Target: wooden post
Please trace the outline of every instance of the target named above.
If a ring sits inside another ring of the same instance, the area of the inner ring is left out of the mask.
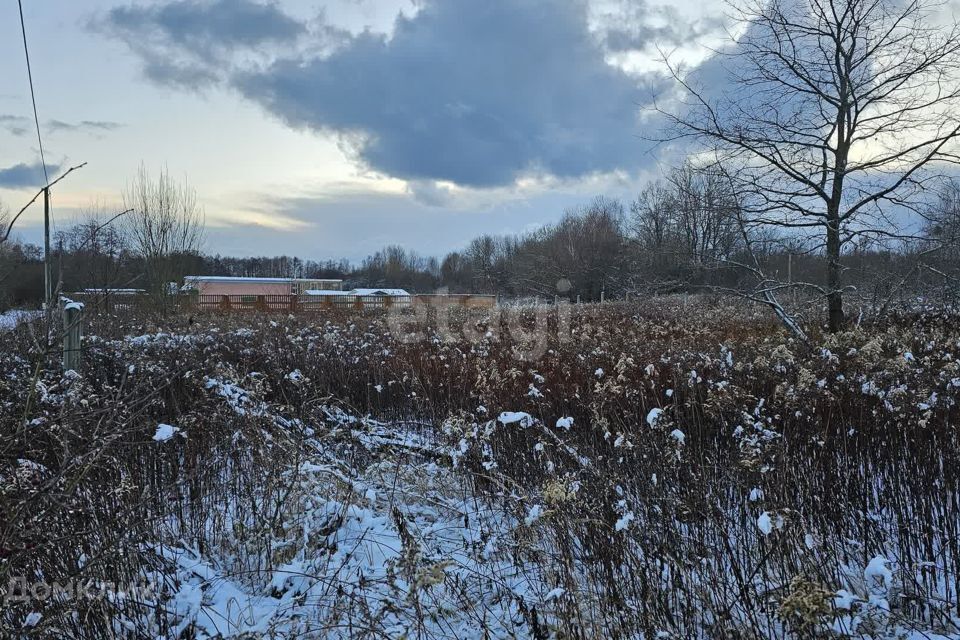
[[[63,371],[70,370],[79,371],[81,365],[82,345],[82,304],[74,302],[68,302],[64,307],[63,356]]]
[[[602,289],[600,293],[600,302],[602,305],[605,301],[605,291]]]
[[[50,198],[49,187],[43,190],[44,196],[44,265],[45,305],[48,310],[52,309],[53,300],[52,287],[52,266],[50,252]]]
[[[298,298],[297,294],[293,294],[290,299],[290,312],[294,312],[298,311]]]
[[[578,306],[581,302],[581,298],[580,294],[577,294],[576,299],[576,304],[578,304]]]

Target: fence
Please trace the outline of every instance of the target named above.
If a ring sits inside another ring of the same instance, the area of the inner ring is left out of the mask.
[[[317,296],[289,294],[259,295],[177,295],[166,301],[179,308],[192,311],[227,312],[252,312],[319,313],[332,310],[355,311],[419,305],[441,307],[494,308],[498,300],[493,295],[435,294],[403,296],[356,295],[345,294]],[[73,296],[101,312],[123,312],[150,305],[151,299],[148,295],[127,295],[119,296],[86,293]]]
[[[489,309],[497,306],[497,297],[493,295],[457,294],[418,294],[413,296],[413,304],[417,305],[438,306],[460,306],[470,308],[478,308]]]
[[[409,306],[412,299],[408,296],[359,296],[355,295],[305,296],[275,294],[277,295],[198,295],[181,297],[178,302],[181,307],[190,307],[203,311],[236,312],[250,311],[271,312],[317,312],[336,309],[361,311],[367,309],[387,308],[394,306]]]
[[[148,306],[151,302],[151,297],[145,293],[117,293],[89,290],[70,294],[71,299],[81,302],[87,307],[100,313],[125,312]]]

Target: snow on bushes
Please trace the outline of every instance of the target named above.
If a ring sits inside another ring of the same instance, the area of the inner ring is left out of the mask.
[[[551,340],[537,361],[518,360],[508,332],[477,316],[474,342],[456,340],[428,325],[424,340],[410,345],[394,337],[383,314],[274,318],[271,323],[240,315],[136,320],[92,318],[82,374],[63,376],[46,367],[20,331],[5,332],[0,360],[0,503],[7,525],[0,533],[0,576],[79,577],[118,585],[153,582],[152,599],[113,597],[78,608],[74,602],[16,602],[0,611],[0,633],[76,637],[368,637],[770,637],[957,637],[956,590],[960,560],[955,548],[960,447],[957,441],[960,340],[956,318],[923,313],[820,338],[820,347],[808,350],[750,311],[669,300],[639,308],[615,305],[577,309],[565,340]]]

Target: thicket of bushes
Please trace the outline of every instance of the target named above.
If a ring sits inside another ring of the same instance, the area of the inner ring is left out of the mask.
[[[39,352],[28,326],[0,336],[0,597],[16,575],[61,582],[78,578],[121,585],[156,579],[163,586],[155,598],[11,602],[0,610],[0,635],[51,637],[192,637],[198,627],[176,604],[183,579],[165,548],[182,547],[220,561],[221,575],[265,590],[291,556],[329,557],[343,517],[325,522],[322,535],[307,535],[300,505],[326,500],[382,507],[406,557],[371,607],[372,578],[352,585],[347,595],[299,603],[317,636],[392,636],[383,619],[395,619],[411,635],[438,636],[443,616],[470,616],[478,638],[506,629],[525,637],[895,637],[912,629],[956,635],[960,581],[960,446],[957,438],[960,336],[955,314],[922,310],[816,338],[815,350],[792,341],[762,313],[699,299],[667,298],[652,304],[576,307],[570,321],[547,311],[548,348],[532,360],[520,359],[508,326],[482,317],[456,319],[478,339],[451,341],[432,329],[412,344],[397,340],[383,314],[332,317],[204,316],[190,318],[91,317],[82,373],[57,374]],[[440,558],[428,553],[427,534],[412,525],[419,509],[407,495],[427,477],[436,500],[459,499],[502,514],[483,523],[479,545],[497,543],[494,555]],[[392,491],[407,498],[357,496],[351,485],[403,460],[420,480],[396,472]],[[524,595],[506,587],[508,566],[551,592]],[[331,469],[326,485],[304,484],[304,464],[320,460]],[[159,444],[153,437],[159,423],[175,424],[185,435]],[[313,566],[315,583],[340,579]],[[508,615],[492,616],[490,594]],[[279,551],[278,539],[299,551]],[[277,626],[275,637],[294,637]],[[388,607],[382,593],[396,593]]]

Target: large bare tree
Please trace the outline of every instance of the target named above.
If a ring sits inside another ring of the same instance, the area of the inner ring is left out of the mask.
[[[181,266],[184,258],[200,251],[204,234],[204,214],[198,203],[196,191],[185,182],[180,184],[172,178],[166,169],[162,170],[157,178],[153,178],[145,167],[141,166],[136,176],[128,185],[123,195],[124,205],[131,212],[123,217],[123,227],[131,247],[143,262],[147,288],[154,294],[163,295],[168,292],[169,283],[177,281],[183,275]]]
[[[790,234],[815,237],[828,262],[824,283],[806,283],[826,298],[830,331],[840,330],[844,322],[843,256],[847,245],[865,237],[898,241],[913,233],[908,217],[922,212],[926,190],[942,177],[946,166],[958,162],[954,143],[960,133],[960,32],[955,24],[937,24],[936,15],[940,5],[924,0],[751,0],[736,9],[740,36],[709,65],[734,83],[724,91],[711,90],[704,72],[689,74],[670,66],[685,95],[679,106],[658,108],[673,124],[669,139],[692,137],[706,144],[699,158],[714,162],[724,169],[740,201],[744,223],[751,228],[770,226],[788,229]]]

